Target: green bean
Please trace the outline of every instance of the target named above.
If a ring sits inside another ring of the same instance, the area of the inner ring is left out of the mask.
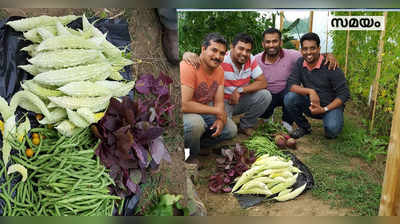
[[[15,162],[19,163],[25,167],[35,170],[39,168],[37,167],[32,165],[26,162],[19,158],[14,156],[15,155],[11,155],[12,160],[17,161]]]
[[[5,202],[7,206],[7,210],[4,206],[3,211],[3,216],[5,216],[9,213],[6,213],[11,211],[11,206],[9,198],[6,196],[4,192],[1,192],[0,195],[1,199],[2,197]]]
[[[72,191],[74,191],[80,183],[81,183],[82,179],[79,179],[73,186],[71,190]]]
[[[121,215],[122,213],[123,205],[124,207],[125,198],[122,198],[121,202],[119,206],[118,213],[118,215]],[[114,199],[113,202],[114,204]]]
[[[56,204],[55,206],[56,214],[59,216],[61,216],[61,214]]]
[[[86,200],[95,198],[102,199],[120,199],[120,197],[111,195],[102,195],[98,194],[100,195],[89,195],[74,197],[67,199],[65,199],[58,202],[61,203],[71,203],[77,201]]]

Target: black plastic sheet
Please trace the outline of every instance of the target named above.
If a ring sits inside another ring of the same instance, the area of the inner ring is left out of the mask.
[[[20,19],[25,17],[13,16],[1,21],[0,22],[0,96],[9,102],[15,93],[22,89],[20,83],[21,81],[34,78],[34,77],[22,69],[18,68],[18,65],[22,65],[29,64],[27,60],[29,56],[26,51],[19,51],[23,48],[33,43],[32,42],[25,40],[22,32],[18,32],[6,24],[7,22]],[[128,28],[128,24],[125,20],[119,19],[107,19],[89,18],[90,23],[96,21],[94,25],[96,27],[104,33],[107,33],[106,39],[120,49],[129,52],[131,40]],[[133,215],[136,206],[139,200],[139,196],[132,196],[126,198],[123,211],[123,215]],[[16,113],[16,119],[18,120],[22,117],[27,114],[31,122],[31,127],[33,128],[39,125],[35,118],[35,114],[18,107]],[[132,80],[131,66],[127,66],[119,73],[127,80]],[[82,19],[80,18],[69,23],[67,26],[74,29],[82,29]],[[0,215],[2,215],[5,202],[0,197]],[[19,175],[18,178],[11,180],[12,186],[21,180]],[[0,186],[6,181],[4,175],[0,175]],[[0,145],[2,148],[2,136],[0,133]],[[133,91],[130,91],[129,96],[133,99]],[[2,159],[2,155],[0,150],[0,159]],[[2,163],[0,163],[0,171],[2,168]],[[12,149],[11,154],[15,153]],[[11,196],[14,197],[15,193]]]
[[[312,175],[310,171],[307,166],[302,163],[294,154],[288,151],[284,151],[284,153],[288,154],[293,162],[293,166],[299,168],[302,172],[298,174],[298,176],[296,182],[296,183],[290,188],[295,189],[305,184],[306,182],[306,186],[305,190],[300,194],[304,194],[306,191],[311,189],[314,185],[314,180]],[[272,198],[278,195],[279,194],[275,194],[267,198],[263,195],[252,195],[238,194],[234,194],[242,208],[248,208],[254,206]]]

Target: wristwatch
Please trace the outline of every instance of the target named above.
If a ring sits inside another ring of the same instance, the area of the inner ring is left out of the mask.
[[[328,112],[329,111],[328,107],[324,106],[326,107],[323,108],[325,112]]]
[[[238,87],[237,90],[239,93],[243,93],[243,88],[242,87]]]

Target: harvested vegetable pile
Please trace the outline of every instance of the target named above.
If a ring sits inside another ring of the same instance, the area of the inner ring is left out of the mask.
[[[306,183],[294,190],[289,187],[295,184],[299,173],[301,172],[298,168],[293,166],[293,162],[291,160],[287,161],[279,156],[269,156],[265,154],[257,159],[250,169],[243,173],[236,183],[232,190],[236,194],[260,194],[265,195],[268,197],[278,194],[274,199],[280,201],[284,201],[292,199],[296,197],[302,193],[306,187]]]
[[[245,171],[249,169],[251,165],[255,160],[254,153],[245,149],[239,145],[241,144],[236,144],[236,146],[233,150],[231,149],[222,149],[222,153],[224,157],[216,159],[217,165],[217,173],[211,176],[209,180],[209,188],[211,191],[216,193],[221,192],[231,192],[232,188],[230,186],[238,176],[242,175]]]
[[[245,146],[250,150],[254,151],[256,156],[258,157],[265,154],[276,156],[279,156],[284,158],[288,158],[278,147],[276,144],[267,137],[255,135],[248,140],[244,141]]]
[[[154,95],[155,99],[133,101],[128,97],[124,97],[121,102],[112,98],[110,104],[103,118],[95,125],[94,132],[99,139],[101,139],[101,144],[97,147],[96,152],[105,166],[110,169],[110,176],[115,180],[116,186],[112,187],[113,194],[123,197],[130,196],[134,194],[140,194],[140,184],[145,182],[146,168],[157,169],[162,159],[171,161],[169,154],[164,145],[162,135],[165,126],[169,124],[170,113],[175,106],[170,103],[170,99],[168,86],[172,81],[169,77],[162,74],[156,79],[151,74],[141,76],[137,83],[136,89],[141,93],[146,93],[147,96]]]
[[[96,158],[94,153],[99,141],[92,137],[89,129],[87,128],[69,138],[63,136],[53,129],[45,128],[35,128],[30,131],[40,136],[40,144],[34,145],[28,135],[25,135],[21,143],[17,139],[10,136],[8,140],[15,152],[11,157],[12,161],[15,161],[27,168],[20,170],[22,175],[22,180],[13,185],[11,181],[17,179],[15,175],[19,176],[21,174],[16,174],[6,175],[4,163],[1,175],[5,176],[6,182],[0,186],[1,191],[0,196],[5,202],[3,209],[3,215],[95,215],[112,215],[115,203],[120,197],[111,195],[108,186],[113,184],[112,180],[105,169],[100,163],[98,158]],[[26,154],[26,144],[33,151],[33,155]]]
[[[140,193],[140,184],[145,182],[148,168],[156,169],[163,158],[169,160],[169,155],[162,138],[163,127],[174,124],[170,119],[174,106],[170,102],[169,85],[172,81],[169,77],[162,74],[156,79],[150,74],[142,75],[136,88],[139,93],[146,94],[144,98],[134,101],[127,96],[134,86],[136,81],[124,81],[119,72],[126,66],[132,64],[125,53],[107,41],[106,35],[89,23],[84,15],[82,19],[83,30],[75,30],[65,26],[78,16],[53,17],[41,16],[8,22],[15,30],[24,32],[24,37],[34,43],[22,49],[30,55],[29,64],[18,66],[35,77],[31,80],[27,80],[20,84],[24,90],[15,93],[9,103],[0,97],[0,111],[4,122],[0,121],[3,143],[2,153],[3,161],[0,165],[0,212],[4,215],[101,215],[123,214],[124,197]],[[32,129],[29,120],[16,121],[17,106],[36,113],[41,127]],[[145,98],[153,92],[156,99]],[[94,131],[98,139],[90,133]],[[117,213],[114,208],[120,208]],[[124,96],[122,100],[117,98]]]
[[[39,124],[54,124],[59,132],[66,136],[70,136],[100,119],[108,104],[111,97],[118,97],[127,95],[134,86],[135,81],[123,81],[123,77],[119,73],[124,67],[133,63],[132,61],[123,57],[123,52],[106,40],[106,35],[91,24],[83,14],[82,19],[83,30],[75,30],[64,26],[79,17],[71,15],[70,16],[58,17],[42,16],[11,21],[6,24],[18,31],[24,32],[24,37],[34,43],[22,49],[27,52],[33,58],[27,59],[31,64],[18,66],[35,77],[31,80],[26,80],[21,84],[24,90],[16,93],[9,106],[14,109],[19,106],[29,111],[44,114],[44,119],[40,120]]]

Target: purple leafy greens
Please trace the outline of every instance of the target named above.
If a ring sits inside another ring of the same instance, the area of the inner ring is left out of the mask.
[[[242,175],[242,173],[249,169],[251,165],[256,159],[254,153],[240,146],[240,144],[236,144],[236,147],[233,149],[222,149],[222,156],[216,159],[217,172],[209,178],[209,184],[208,184],[210,191],[217,193],[224,192],[224,193],[231,192],[232,188],[230,186],[236,178]]]
[[[147,96],[153,94],[153,99],[140,99],[133,101],[127,96],[123,97],[121,103],[116,99],[112,98],[103,118],[96,124],[92,128],[93,133],[102,141],[96,150],[96,155],[99,156],[103,165],[110,169],[110,176],[115,180],[115,186],[111,186],[111,193],[119,196],[124,197],[139,193],[141,188],[138,186],[146,180],[145,174],[148,169],[157,169],[162,160],[172,161],[162,139],[162,135],[164,128],[170,121],[172,110],[175,106],[170,103],[169,90],[169,84],[173,81],[167,76],[162,74],[156,79],[150,74],[146,74],[141,76],[137,81],[135,87],[138,92]]]

